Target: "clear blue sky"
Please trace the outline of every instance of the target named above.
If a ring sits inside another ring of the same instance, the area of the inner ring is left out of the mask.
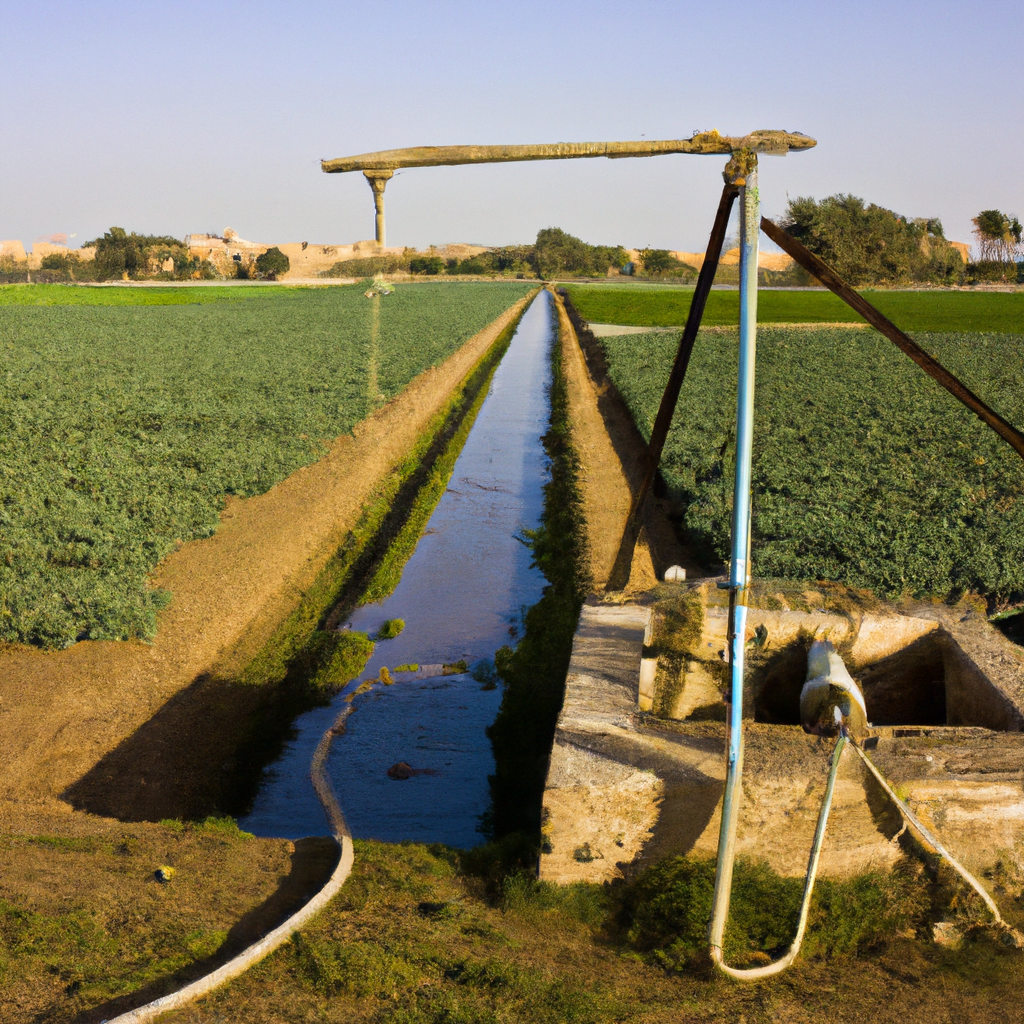
[[[761,193],[766,213],[780,214],[790,196],[850,192],[909,216],[939,216],[951,238],[970,242],[970,218],[990,206],[1024,215],[1024,79],[1019,72],[1024,13],[1022,0],[746,3],[572,0],[291,2],[25,2],[0,0],[0,238],[32,239],[55,232],[77,233],[74,245],[115,225],[146,233],[220,232],[227,225],[253,241],[343,242],[372,237],[372,198],[362,174],[324,175],[318,159],[411,145],[679,138],[709,127],[733,135],[764,127],[799,130],[819,140],[814,151],[761,162]],[[386,192],[389,244],[531,241],[540,227],[559,226],[591,242],[703,250],[721,185],[721,157],[670,156],[644,160],[597,160],[408,170],[391,181]]]

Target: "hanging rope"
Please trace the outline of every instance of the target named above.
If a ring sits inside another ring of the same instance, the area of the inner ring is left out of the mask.
[[[754,968],[735,968],[725,964],[721,942],[711,941],[710,952],[715,966],[728,976],[742,980],[753,981],[779,974],[793,963],[800,950],[805,933],[820,856],[832,803],[837,772],[847,743],[847,737],[844,729],[837,740],[832,757],[825,793],[819,814],[809,859],[795,937],[785,955],[772,963]],[[994,925],[1004,931],[1017,948],[1024,946],[1024,936],[1005,922],[992,898],[977,878],[962,865],[918,818],[895,792],[861,747],[854,743],[853,747],[870,772],[899,810],[905,821],[902,832],[908,825],[915,830],[927,846],[952,867],[981,898],[992,916]],[[711,934],[724,935],[729,903],[728,899],[722,901],[724,919],[712,918]],[[719,857],[717,872],[731,877],[735,851],[731,843],[723,854],[730,859],[726,866]]]
[[[1003,920],[995,903],[979,881],[946,849],[932,832],[924,826],[903,800],[896,794],[864,751],[856,745],[854,747],[872,775],[899,809],[904,819],[936,853],[940,857],[946,861],[979,895],[992,915],[995,924],[1013,934],[1016,940],[1018,934]]]

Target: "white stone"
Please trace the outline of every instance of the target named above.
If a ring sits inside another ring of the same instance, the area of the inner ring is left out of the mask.
[[[686,571],[682,566],[674,565],[667,569],[664,575],[665,582],[680,581],[685,581],[686,577]]]

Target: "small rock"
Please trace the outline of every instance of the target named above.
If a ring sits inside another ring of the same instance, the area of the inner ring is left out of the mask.
[[[962,938],[962,932],[953,922],[944,921],[936,923],[933,927],[933,940],[936,944],[950,948],[955,948],[959,946]]]
[[[388,769],[386,774],[391,778],[395,780],[406,780],[412,777],[414,770],[406,762],[398,762]]]
[[[686,581],[686,569],[677,565],[671,565],[666,571],[663,578],[667,582],[682,581]]]

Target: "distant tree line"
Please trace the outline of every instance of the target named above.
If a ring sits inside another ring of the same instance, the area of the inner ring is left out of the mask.
[[[620,246],[590,245],[558,228],[546,228],[539,231],[535,243],[528,245],[513,245],[490,249],[462,259],[451,257],[446,259],[433,252],[424,254],[408,249],[402,254],[375,256],[339,261],[323,276],[342,277],[365,277],[373,274],[406,272],[423,276],[455,275],[477,275],[551,278],[556,277],[605,277],[610,269],[618,270],[629,262],[629,254]]]
[[[838,194],[818,201],[809,197],[790,199],[782,226],[853,285],[877,284],[892,285],[919,283],[949,285],[991,280],[1017,281],[1019,272],[1021,226],[1018,220],[994,210],[984,211],[974,220],[979,248],[979,260],[966,264],[958,249],[947,241],[939,218],[908,218],[849,194]]]

